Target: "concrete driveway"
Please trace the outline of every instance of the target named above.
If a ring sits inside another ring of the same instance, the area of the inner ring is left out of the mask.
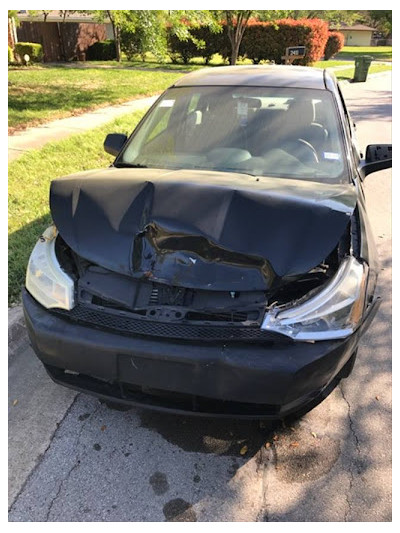
[[[369,176],[366,181],[366,192],[371,222],[381,261],[381,272],[378,291],[384,299],[378,314],[362,341],[354,371],[323,403],[291,427],[253,423],[170,416],[138,410],[114,411],[89,396],[73,393],[52,383],[31,351],[22,332],[20,345],[10,360],[9,410],[10,476],[9,521],[384,521],[391,521],[391,181],[391,171],[384,171]],[[365,84],[345,84],[343,90],[354,119],[357,123],[360,148],[375,142],[391,142],[391,74],[387,73],[372,78]]]

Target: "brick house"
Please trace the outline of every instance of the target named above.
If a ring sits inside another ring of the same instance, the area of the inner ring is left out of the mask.
[[[16,29],[17,39],[20,42],[29,42],[40,43],[43,48],[44,62],[50,62],[80,60],[84,60],[87,48],[95,42],[107,39],[112,39],[113,35],[111,23],[107,21],[101,24],[95,21],[90,15],[77,13],[76,15],[72,13],[63,18],[60,11],[51,11],[47,16],[44,22],[44,16],[31,17],[27,11],[19,11],[18,16],[20,23]]]

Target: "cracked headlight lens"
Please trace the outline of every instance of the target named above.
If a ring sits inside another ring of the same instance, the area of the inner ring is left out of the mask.
[[[353,257],[347,257],[341,264],[337,272],[330,282],[319,292],[314,294],[308,299],[304,300],[300,303],[289,308],[272,308],[265,315],[261,328],[265,330],[277,332],[290,337],[296,340],[313,341],[344,338],[352,334],[357,328],[361,322],[364,308],[368,270],[367,266],[359,262]]]
[[[60,308],[69,310],[74,307],[74,283],[70,276],[62,270],[57,259],[55,251],[55,243],[58,232],[55,226],[49,226],[39,239],[34,248],[29,259],[26,276],[26,287],[30,294],[41,304],[47,308]]]

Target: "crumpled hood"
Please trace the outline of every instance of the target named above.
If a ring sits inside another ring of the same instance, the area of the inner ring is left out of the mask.
[[[323,261],[335,247],[343,234],[356,204],[356,193],[352,184],[332,185],[309,181],[274,178],[254,178],[248,175],[189,170],[170,171],[155,169],[108,168],[104,170],[84,172],[55,180],[51,183],[50,204],[53,219],[63,239],[80,256],[92,262],[119,273],[184,287],[220,290],[263,290],[270,287],[276,276],[282,277],[305,273]]]

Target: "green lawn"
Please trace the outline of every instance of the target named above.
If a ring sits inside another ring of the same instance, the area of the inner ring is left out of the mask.
[[[324,68],[328,68],[341,66],[345,67],[350,66],[354,66],[354,62],[352,61],[348,61],[338,60],[334,59],[336,60],[318,61],[312,65],[313,67]]]
[[[11,131],[96,108],[158,93],[164,90],[180,77],[183,73],[173,71],[167,72],[157,71],[91,69],[54,68],[27,69],[9,70],[9,126]]]
[[[125,115],[103,126],[86,133],[75,135],[65,140],[50,143],[41,149],[29,152],[9,165],[9,304],[16,302],[20,296],[21,287],[24,282],[27,262],[31,251],[39,235],[51,222],[48,203],[50,181],[55,178],[79,171],[103,167],[107,167],[114,158],[103,151],[103,142],[107,133],[114,132],[130,133],[144,114],[144,110],[131,114]]]
[[[392,61],[392,46],[361,47],[356,47],[344,46],[340,53],[336,55],[335,59],[352,60],[361,55],[368,55],[372,56],[375,60],[388,61]]]
[[[339,80],[352,79],[353,79],[354,73],[354,66],[351,68],[349,68],[341,70],[336,70],[334,71],[335,75]],[[381,65],[377,64],[379,65],[371,65],[371,66],[368,73],[371,74],[387,71],[392,69],[391,65]]]

